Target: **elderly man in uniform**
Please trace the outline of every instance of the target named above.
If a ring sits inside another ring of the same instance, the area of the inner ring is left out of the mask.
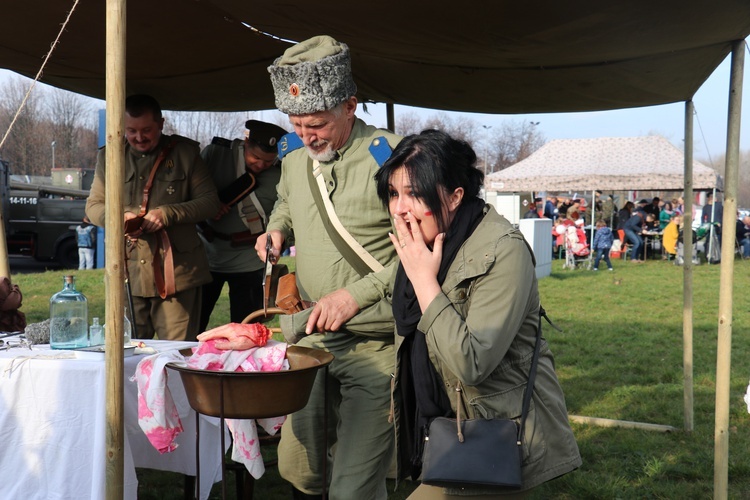
[[[279,150],[283,159],[278,201],[267,227],[273,243],[273,257],[278,257],[287,238],[294,234],[296,249],[296,275],[302,299],[312,307],[294,315],[280,317],[284,334],[299,333],[299,345],[329,351],[336,357],[329,368],[327,381],[319,373],[307,407],[286,419],[279,448],[279,469],[282,477],[292,483],[294,498],[320,498],[323,480],[322,461],[330,456],[330,499],[386,499],[385,477],[392,457],[393,429],[389,423],[391,375],[394,361],[394,330],[388,285],[397,259],[387,234],[392,228],[388,212],[377,197],[374,175],[401,138],[389,132],[369,126],[355,116],[357,102],[348,46],[324,35],[293,45],[269,68],[278,110],[288,115],[296,133],[283,138]],[[328,449],[322,449],[324,426],[324,385],[328,385]],[[256,241],[259,258],[265,259],[265,235]],[[338,220],[345,231],[336,232],[334,220]],[[359,245],[366,255],[353,251]]]
[[[162,135],[164,121],[159,103],[149,95],[132,95],[125,100],[125,163],[123,199],[126,240],[126,263],[133,303],[132,318],[139,338],[153,338],[155,334],[162,340],[195,340],[199,325],[198,311],[201,303],[201,286],[211,280],[206,253],[195,228],[197,223],[216,214],[220,206],[215,187],[200,153],[197,142],[178,136]],[[86,207],[86,214],[96,226],[105,226],[105,153],[103,148],[98,154],[95,175]],[[122,227],[108,228],[110,237],[117,237]]]
[[[249,120],[244,124],[247,130],[245,139],[230,140],[217,137],[200,153],[211,172],[222,206],[220,212],[199,225],[208,256],[213,282],[203,285],[200,330],[204,331],[208,324],[211,313],[226,282],[229,286],[230,322],[240,323],[248,314],[263,307],[263,262],[259,260],[253,248],[257,236],[265,231],[265,225],[276,201],[276,189],[281,173],[277,143],[288,132],[277,125],[256,120]]]

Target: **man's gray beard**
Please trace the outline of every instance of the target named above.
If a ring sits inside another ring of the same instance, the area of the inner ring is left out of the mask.
[[[309,148],[306,148],[309,156],[314,160],[321,162],[327,162],[333,160],[336,156],[336,151],[334,150],[328,145],[324,151],[320,152],[316,152]]]

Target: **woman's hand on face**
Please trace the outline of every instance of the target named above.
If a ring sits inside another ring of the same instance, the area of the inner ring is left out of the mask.
[[[430,301],[440,292],[440,287],[437,281],[437,276],[442,257],[442,249],[445,233],[438,234],[434,241],[432,251],[425,243],[421,229],[411,212],[408,212],[404,215],[394,215],[394,223],[397,233],[389,236],[397,252],[405,271],[415,290],[421,305],[423,304],[423,299]],[[427,308],[424,304],[422,309]]]

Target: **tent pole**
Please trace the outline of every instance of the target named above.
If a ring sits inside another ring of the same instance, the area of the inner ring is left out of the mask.
[[[124,358],[122,352],[123,341],[124,273],[123,202],[124,145],[122,140],[124,129],[126,38],[126,0],[106,0],[106,150],[105,223],[111,237],[106,238],[105,247],[106,262],[105,273],[106,294],[105,299],[105,323],[109,326],[105,339],[106,431],[106,482],[105,495],[108,500],[123,499],[124,459],[123,380]]]
[[[740,131],[745,40],[735,40],[732,45],[732,58],[729,94],[725,180],[725,188],[721,258],[717,352],[716,391],[714,489],[714,499],[725,500],[728,494],[729,408],[730,391],[733,288],[735,224],[737,209],[737,189],[739,178],[739,135]]]
[[[591,223],[589,245],[590,251],[592,243],[593,245],[595,223],[596,217],[596,205],[595,207],[596,199],[596,190],[592,190],[591,217]],[[591,250],[590,253],[591,255]]]
[[[685,102],[684,161],[684,185],[685,212],[683,223],[683,373],[684,430],[691,433],[694,429],[693,348],[693,276],[692,253],[692,225],[691,218],[693,201],[693,142],[694,104],[691,99]]]
[[[710,220],[708,222],[710,223],[709,232],[708,242],[706,256],[707,254],[707,264],[711,265],[712,263],[710,258],[712,254],[714,237],[714,226],[713,222],[715,219],[716,192],[715,185],[712,191],[712,200]]]
[[[393,103],[386,103],[386,107],[387,125],[388,130],[395,133],[395,112]]]

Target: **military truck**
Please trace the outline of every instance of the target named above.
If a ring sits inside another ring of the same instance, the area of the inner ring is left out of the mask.
[[[15,182],[10,180],[8,163],[0,159],[0,193],[9,255],[28,255],[39,261],[55,261],[67,268],[78,268],[78,252],[75,228],[83,220],[88,191],[52,186]]]

